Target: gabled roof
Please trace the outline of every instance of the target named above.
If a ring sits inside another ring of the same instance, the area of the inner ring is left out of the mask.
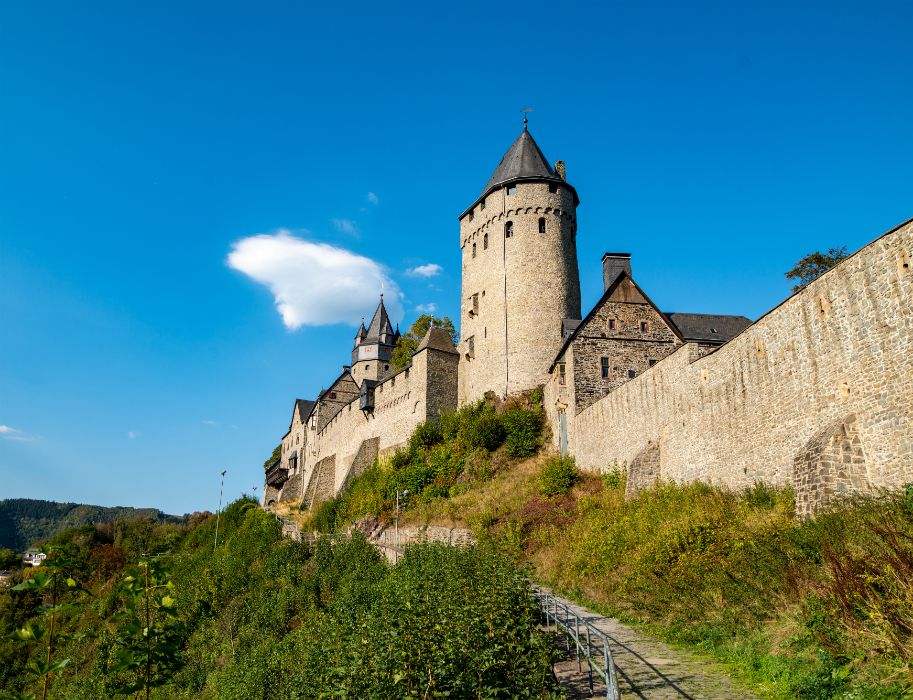
[[[383,300],[383,296],[381,293],[381,298],[371,322],[368,328],[364,342],[371,343],[375,343],[379,342],[381,335],[387,335],[391,337],[394,335],[394,330],[384,305]]]
[[[566,339],[549,368],[549,374],[553,371],[555,366],[571,344],[585,327],[599,309],[625,279],[629,280],[643,298],[662,318],[666,319],[672,331],[680,340],[686,341],[675,324],[670,322],[649,297],[626,271],[622,271],[608,288],[586,316],[580,322],[571,334]]]
[[[668,312],[664,315],[674,326],[678,328],[684,338],[690,341],[716,342],[721,344],[727,342],[751,325],[752,321],[745,316],[702,314]]]
[[[356,340],[365,338],[367,335],[367,331],[364,324],[363,319],[356,334],[355,338]]]
[[[308,400],[296,399],[295,406],[298,411],[300,422],[305,423],[316,405],[316,401]],[[294,420],[294,410],[293,408],[292,423]],[[291,423],[290,428],[291,430]]]
[[[525,125],[523,131],[507,151],[486,184],[481,195],[459,218],[461,219],[491,192],[509,183],[528,181],[550,181],[559,183],[573,193],[575,204],[579,204],[579,198],[575,189],[559,176],[555,172]]]
[[[440,351],[454,354],[458,353],[453,343],[450,335],[445,329],[438,326],[431,326],[426,334],[420,342],[414,354],[416,354],[426,349],[434,349]]]

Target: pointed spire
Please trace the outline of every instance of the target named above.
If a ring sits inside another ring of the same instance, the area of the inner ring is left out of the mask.
[[[363,317],[360,326],[356,334],[355,339],[357,344],[367,336],[367,332],[366,328],[364,324],[364,319]]]
[[[389,344],[394,332],[390,320],[383,302],[383,294],[381,294],[381,298],[366,334],[366,342],[381,342]]]
[[[524,115],[524,128],[519,136],[504,155],[485,187],[485,192],[497,185],[516,179],[525,178],[555,180],[559,179],[529,131],[527,118]]]

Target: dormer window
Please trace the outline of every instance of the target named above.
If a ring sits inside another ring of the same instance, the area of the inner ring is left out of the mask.
[[[510,238],[513,234],[513,221],[508,221],[505,225],[505,238]]]
[[[517,189],[517,187],[514,183],[514,185],[508,185],[506,189],[506,192],[507,196],[511,196],[515,194]]]
[[[538,221],[538,230],[540,234],[542,234],[546,233],[546,222],[545,218],[539,218]]]

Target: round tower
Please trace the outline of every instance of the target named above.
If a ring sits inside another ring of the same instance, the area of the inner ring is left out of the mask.
[[[524,130],[502,159],[479,198],[460,217],[460,243],[462,251],[462,281],[459,398],[461,404],[482,398],[487,390],[502,396],[534,388],[546,382],[549,367],[563,344],[564,320],[580,320],[580,291],[576,247],[576,209],[579,199],[575,189],[566,180],[564,164],[561,160],[551,167],[524,123]]]

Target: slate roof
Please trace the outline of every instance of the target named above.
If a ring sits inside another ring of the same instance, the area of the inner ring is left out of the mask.
[[[370,324],[367,330],[367,335],[363,341],[367,343],[378,343],[382,335],[394,336],[394,331],[393,327],[383,303],[383,294]]]
[[[486,184],[481,196],[459,217],[461,218],[492,191],[508,183],[524,181],[551,181],[559,183],[573,193],[575,204],[579,204],[579,198],[574,188],[556,174],[525,125],[523,131],[507,151]]]
[[[562,338],[566,339],[575,331],[582,321],[579,319],[562,319]]]
[[[364,324],[363,320],[355,336],[356,340],[365,338],[367,335],[367,331]]]
[[[668,312],[663,315],[678,329],[685,340],[706,342],[725,343],[740,333],[753,323],[746,316],[701,314]]]
[[[438,326],[431,326],[426,334],[420,342],[414,354],[419,352],[428,348],[450,353],[455,354],[458,352],[455,348],[449,333],[444,329]]]
[[[308,400],[296,399],[296,403],[301,421],[305,422],[316,404],[316,401]]]

